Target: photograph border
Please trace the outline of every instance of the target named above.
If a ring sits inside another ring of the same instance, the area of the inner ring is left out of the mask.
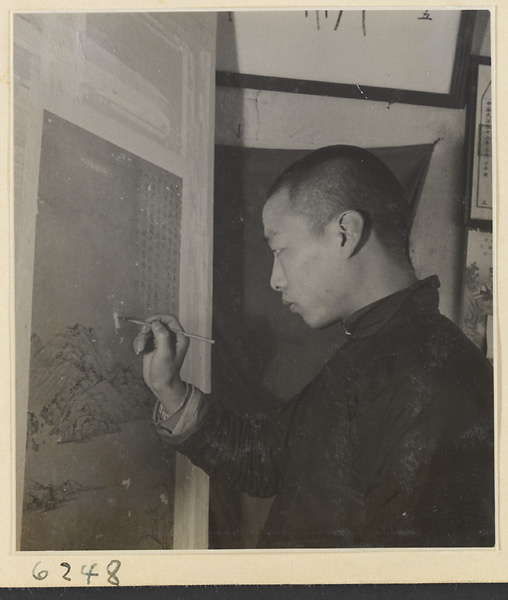
[[[1,321],[8,338],[7,347],[3,349],[1,378],[4,403],[4,419],[1,426],[0,445],[0,472],[4,481],[11,482],[0,491],[0,505],[3,517],[0,523],[0,587],[37,587],[31,573],[33,566],[39,559],[45,561],[44,569],[62,571],[61,562],[73,561],[78,565],[96,560],[104,566],[108,561],[122,556],[125,576],[122,585],[143,586],[241,584],[307,584],[368,583],[495,582],[508,581],[508,540],[506,491],[508,487],[508,474],[500,457],[508,455],[508,432],[505,407],[501,407],[499,395],[505,389],[500,376],[504,360],[497,344],[496,407],[496,462],[500,473],[497,487],[498,541],[494,549],[452,550],[448,549],[347,551],[228,551],[179,551],[134,553],[128,552],[21,553],[13,551],[13,535],[12,518],[15,514],[13,441],[15,437],[13,386],[14,341],[12,280],[14,261],[12,247],[12,129],[10,125],[12,113],[11,93],[12,79],[9,51],[12,30],[11,11],[16,9],[17,0],[7,0],[2,8],[0,18],[0,38],[3,42],[0,67],[0,102],[11,108],[0,119],[3,135],[0,146],[1,184],[4,190],[9,190],[10,202],[6,202],[3,211],[0,258],[10,276],[1,281],[2,300]],[[226,10],[234,6],[215,6],[209,1],[199,6],[187,6],[173,2],[147,0],[111,2],[106,9],[104,2],[89,0],[86,10]],[[491,30],[497,33],[494,64],[504,64],[508,58],[508,48],[506,43],[508,8],[501,0],[494,2],[464,0],[458,8],[479,7],[490,9],[496,18]],[[84,10],[77,0],[53,0],[50,8],[40,0],[27,0],[22,9],[30,10]],[[494,141],[494,164],[506,164],[507,152],[500,143],[497,150],[495,145],[506,131],[506,119],[496,115],[499,134]],[[498,300],[508,294],[508,285],[500,273],[497,279],[497,312],[503,304]],[[496,79],[496,99],[500,99],[500,89],[505,99],[507,78],[501,68]],[[506,172],[498,170],[494,198],[507,188]],[[500,272],[507,263],[506,247],[495,248]],[[78,585],[49,576],[45,586],[64,587]],[[504,224],[504,212],[500,206],[493,229],[501,231]],[[352,7],[376,7],[377,3],[370,1],[355,4],[349,0]],[[495,336],[500,339],[506,323],[500,311],[500,329]],[[421,7],[421,2],[406,0],[403,6]],[[324,6],[307,2],[300,5],[319,8]],[[103,578],[97,578],[97,585],[108,585]],[[267,8],[259,2],[248,7]],[[402,5],[391,2],[393,7]]]

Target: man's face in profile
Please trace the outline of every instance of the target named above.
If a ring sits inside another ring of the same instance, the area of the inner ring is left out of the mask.
[[[325,327],[337,321],[342,317],[345,306],[344,301],[349,295],[344,274],[345,262],[338,222],[334,220],[327,225],[323,233],[316,234],[312,229],[307,217],[293,210],[289,204],[289,192],[284,187],[270,197],[263,210],[263,220],[265,236],[274,256],[273,268],[270,283],[272,288],[282,294],[282,300],[292,312],[300,314],[308,326],[318,329]]]

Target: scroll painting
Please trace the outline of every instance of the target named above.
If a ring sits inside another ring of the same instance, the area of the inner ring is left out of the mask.
[[[44,115],[36,229],[28,421],[21,550],[164,549],[173,547],[174,456],[162,447],[150,422],[154,398],[142,380],[141,361],[132,351],[131,342],[138,326],[118,320],[120,315],[141,315],[178,310],[182,179],[177,176],[45,110]]]

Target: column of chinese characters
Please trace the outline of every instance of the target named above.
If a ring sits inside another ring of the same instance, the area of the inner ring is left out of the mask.
[[[492,113],[491,90],[491,84],[490,80],[481,97],[480,118],[479,124],[478,149],[479,170],[477,200],[477,206],[485,208],[492,208],[492,202],[491,184],[492,134]]]
[[[154,167],[153,171],[144,171],[140,179],[139,190],[139,203],[137,228],[139,257],[138,262],[138,297],[141,311],[145,314],[176,311],[178,307],[178,293],[180,249],[181,203],[182,182],[180,178]]]

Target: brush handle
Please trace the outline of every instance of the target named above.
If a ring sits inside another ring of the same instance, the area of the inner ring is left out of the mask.
[[[166,327],[175,333],[180,334],[186,337],[194,339],[212,344],[216,342],[212,339],[208,338],[194,334],[172,328],[166,325]],[[151,327],[149,323],[136,319],[128,317],[117,317],[121,320],[123,320],[143,326]]]

